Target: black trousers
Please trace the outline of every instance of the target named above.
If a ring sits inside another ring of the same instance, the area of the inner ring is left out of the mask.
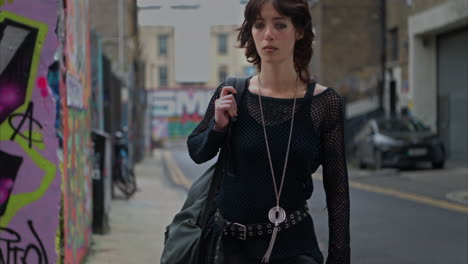
[[[232,243],[232,240],[226,239],[224,245],[224,264],[261,264],[261,260],[249,258],[242,252],[236,247],[236,243]],[[287,260],[275,261],[270,262],[270,264],[318,264],[313,258],[307,255],[300,255]]]
[[[224,264],[261,264],[260,260],[253,259],[249,259],[242,255],[225,255],[225,259]],[[284,261],[274,262],[270,262],[270,264],[319,264],[313,260],[310,256],[305,255],[301,255]]]

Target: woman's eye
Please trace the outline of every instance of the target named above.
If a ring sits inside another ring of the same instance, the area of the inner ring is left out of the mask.
[[[258,23],[254,24],[254,27],[257,29],[259,29],[263,27],[263,24],[261,23]]]
[[[283,29],[287,27],[287,25],[283,23],[278,23],[280,24],[275,24],[275,28],[278,29]],[[255,25],[254,23],[254,28],[259,29],[263,28],[264,27],[264,23],[256,23]]]
[[[287,27],[287,25],[285,24],[276,24],[276,27],[280,29],[283,29]]]

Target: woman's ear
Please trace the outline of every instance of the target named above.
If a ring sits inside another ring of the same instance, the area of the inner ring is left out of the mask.
[[[303,30],[297,30],[296,33],[296,41],[302,39],[304,35],[303,32]]]

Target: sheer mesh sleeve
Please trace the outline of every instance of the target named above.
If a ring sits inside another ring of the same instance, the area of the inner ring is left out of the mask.
[[[209,160],[216,156],[221,146],[223,145],[226,133],[225,131],[217,131],[213,130],[215,122],[214,118],[215,108],[214,104],[215,100],[219,98],[224,82],[221,85],[217,87],[208,105],[205,115],[203,119],[197,126],[192,133],[188,136],[187,143],[189,154],[192,159],[195,163],[200,164]]]
[[[329,244],[327,264],[345,264],[350,263],[350,242],[349,219],[350,212],[349,189],[347,167],[345,154],[342,101],[336,92],[331,92],[324,99],[327,110],[323,120],[321,130],[322,152],[321,156],[323,171],[323,182],[326,195],[326,200],[328,211],[329,233]]]

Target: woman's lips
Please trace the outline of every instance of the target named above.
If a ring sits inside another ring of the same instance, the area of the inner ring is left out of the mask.
[[[267,47],[263,49],[267,52],[273,52],[277,50],[277,48],[269,47]]]

